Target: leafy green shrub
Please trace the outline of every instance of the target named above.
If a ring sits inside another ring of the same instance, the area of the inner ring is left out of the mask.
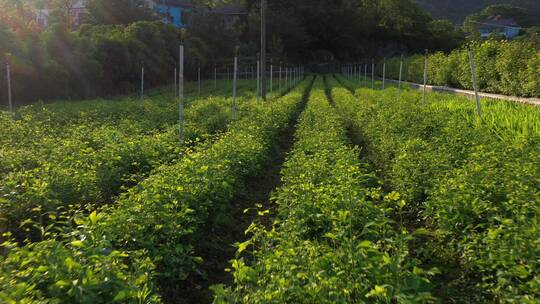
[[[478,146],[471,154],[467,164],[451,173],[452,177],[441,183],[427,202],[427,217],[437,218],[440,236],[447,249],[460,256],[463,267],[472,273],[477,272],[482,275],[482,281],[478,282],[479,288],[488,290],[497,301],[508,302],[533,303],[539,299],[540,265],[537,258],[540,253],[538,243],[540,232],[536,223],[540,215],[536,202],[540,201],[540,184],[538,178],[540,161],[534,148],[529,146],[521,147],[508,147],[505,142],[494,146]],[[515,162],[523,157],[526,161]]]
[[[504,94],[511,95],[523,95],[528,93],[525,87],[527,80],[526,74],[529,63],[532,59],[532,57],[539,53],[533,46],[525,43],[513,43],[503,42],[501,46],[501,50],[497,58],[496,66],[496,70],[500,77],[500,81],[498,89]]]
[[[539,48],[530,42],[518,40],[514,41],[502,41],[489,40],[480,42],[473,42],[462,48],[454,50],[448,54],[436,53],[429,56],[428,75],[428,82],[433,85],[455,87],[473,90],[472,77],[468,49],[471,49],[474,55],[477,75],[478,87],[481,91],[521,96],[539,96],[540,87],[537,80],[538,68],[538,60]],[[424,69],[423,56],[415,55],[404,60],[404,80],[423,84],[423,73]],[[400,58],[395,57],[388,60],[388,75],[396,80],[399,75],[399,64]]]
[[[62,241],[51,239],[45,241],[19,246],[15,243],[6,242],[1,246],[9,252],[2,260],[0,264],[0,300],[5,303],[109,303],[113,301],[119,303],[162,303],[152,291],[155,287],[151,280],[154,274],[154,266],[150,259],[144,257],[144,252],[133,252],[129,253],[113,250],[110,242],[93,233],[92,229],[101,219],[98,214],[93,213],[86,219],[80,217],[74,218],[78,225],[87,228],[85,232],[67,233],[53,233],[60,237]]]
[[[540,72],[540,53],[536,53],[529,61],[525,73],[525,83],[523,84],[526,94],[530,96],[540,96],[540,80],[538,76]]]

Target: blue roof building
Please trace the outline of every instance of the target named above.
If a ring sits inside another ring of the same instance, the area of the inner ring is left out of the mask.
[[[480,34],[482,38],[487,38],[493,35],[501,35],[508,39],[512,39],[519,35],[521,29],[515,21],[514,19],[495,19],[481,24],[479,28]]]
[[[153,0],[150,5],[156,12],[163,16],[164,22],[171,24],[178,28],[190,28],[192,24],[192,14],[194,9],[194,5],[190,1],[184,0]]]

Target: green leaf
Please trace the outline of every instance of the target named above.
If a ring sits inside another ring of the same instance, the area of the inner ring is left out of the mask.
[[[89,218],[92,224],[96,224],[99,218],[99,217],[96,211],[93,211],[89,216]]]
[[[361,242],[358,244],[359,249],[360,248],[372,248],[373,246],[372,242],[368,240],[365,240]]]
[[[71,246],[75,247],[80,248],[84,247],[84,245],[83,241],[79,240],[74,240],[76,241],[72,241],[71,244],[70,242]]]
[[[368,293],[367,293],[365,297],[367,298],[374,297],[382,298],[386,298],[386,294],[387,292],[386,287],[378,285],[377,285]]]
[[[63,287],[71,285],[70,284],[69,282],[62,280],[60,280],[56,282],[55,285],[55,286],[59,287]]]
[[[193,259],[195,263],[200,264],[202,264],[204,261],[205,260],[201,257],[194,257]]]
[[[129,293],[128,291],[124,290],[122,290],[114,297],[113,301],[116,302],[122,301],[128,297]]]
[[[325,232],[324,237],[334,240],[337,239],[337,236],[334,234],[330,232],[326,233]]]
[[[245,241],[247,242],[239,243],[238,246],[238,253],[241,253],[246,250],[249,245],[251,245],[251,241]]]

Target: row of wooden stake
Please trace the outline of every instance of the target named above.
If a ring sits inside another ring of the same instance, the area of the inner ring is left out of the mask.
[[[179,70],[174,69],[174,84],[175,96],[177,96],[179,100],[179,137],[182,142],[184,139],[184,101],[184,70],[185,66],[184,53],[184,46],[180,44],[179,51]],[[305,70],[303,67],[285,67],[279,66],[278,70],[279,86],[280,93],[282,89],[282,73],[285,77],[285,86],[287,90],[298,83],[304,76]],[[234,56],[233,76],[232,103],[232,118],[237,120],[237,82],[239,73],[238,72],[238,56]],[[261,95],[262,84],[261,83],[261,65],[260,61],[257,61],[257,99],[259,99]],[[270,64],[270,93],[273,94],[274,84],[274,66]],[[197,78],[198,96],[201,97],[201,68],[198,66],[197,73]],[[141,87],[140,96],[141,100],[144,100],[144,65],[141,69]],[[214,68],[214,89],[217,89],[217,68]]]
[[[179,100],[179,134],[180,140],[184,140],[184,66],[184,46],[180,44],[179,51],[179,69],[174,68],[174,85],[175,95]],[[284,75],[285,85],[287,89],[299,82],[304,76],[305,71],[303,67],[284,67],[280,65],[277,72],[279,80],[279,91],[282,92],[282,75]],[[238,56],[235,56],[234,61],[233,76],[233,93],[232,113],[233,119],[237,119],[237,107],[236,103],[237,93],[238,67]],[[6,61],[6,69],[9,111],[13,113],[12,87],[11,74],[11,67],[9,61]],[[257,83],[257,98],[261,97],[261,62],[257,61],[256,73]],[[145,69],[143,65],[141,68],[140,91],[140,99],[144,101],[145,91]],[[274,66],[270,65],[270,92],[272,95],[274,88]],[[201,69],[199,66],[197,71],[198,91],[198,96],[201,96]],[[214,68],[214,89],[217,89],[217,81],[218,77],[217,68]],[[226,79],[230,80],[230,73],[228,70]]]

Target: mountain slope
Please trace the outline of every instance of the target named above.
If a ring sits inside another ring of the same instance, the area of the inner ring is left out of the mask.
[[[460,24],[462,23],[466,16],[479,11],[489,5],[496,4],[509,4],[526,9],[526,10],[531,16],[535,24],[540,25],[540,0],[459,0],[417,0],[418,5],[423,9],[431,13],[434,18],[441,19],[448,19],[455,23]]]

